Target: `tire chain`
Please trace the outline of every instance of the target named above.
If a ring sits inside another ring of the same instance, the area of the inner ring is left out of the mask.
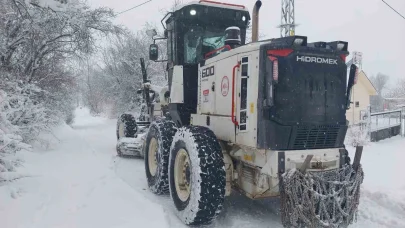
[[[344,167],[336,170],[317,172],[308,172],[304,174],[297,170],[292,170],[280,176],[281,210],[282,223],[284,227],[307,227],[311,228],[326,227],[330,228],[345,227],[356,221],[358,207],[360,196],[360,187],[364,178],[364,173],[360,164],[357,172],[349,165],[345,165]]]

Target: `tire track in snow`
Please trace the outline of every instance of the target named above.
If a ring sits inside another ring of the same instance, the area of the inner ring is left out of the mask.
[[[241,227],[254,228],[282,228],[280,217],[277,213],[278,201],[273,199],[253,201],[235,192],[232,196],[226,198],[223,211],[212,225],[203,226],[206,228],[237,228]],[[156,196],[147,189],[146,178],[144,169],[144,162],[142,159],[132,158],[123,158],[117,157],[116,168],[117,175],[132,188],[141,194],[150,201],[161,205],[165,213],[168,226],[172,228],[181,228],[186,227],[177,217],[174,212],[174,208],[172,204],[170,196]]]
[[[146,183],[146,177],[144,173],[144,160],[139,158],[120,157],[116,156],[114,159],[115,168],[114,169],[117,175],[132,189],[142,195],[147,199],[153,203],[159,204],[164,212],[164,216],[166,220],[168,225],[167,227],[172,227],[179,228],[186,227],[176,216],[171,205],[171,199],[167,196],[157,196],[150,192],[149,191]],[[130,170],[130,172],[127,171]]]
[[[140,191],[133,191],[135,190],[126,180],[122,178],[117,175],[117,168],[120,160],[115,154],[115,145],[116,141],[115,134],[115,125],[112,120],[107,120],[103,123],[101,123],[102,127],[99,125],[91,125],[88,127],[82,126],[78,128],[76,126],[76,130],[81,139],[86,142],[87,145],[91,151],[94,156],[94,159],[99,163],[104,165],[104,171],[107,175],[102,179],[108,179],[107,181],[114,179],[115,181],[119,180],[132,191],[137,194],[133,196],[139,195]],[[162,216],[159,216],[159,210],[155,210],[156,218],[163,217],[163,218],[167,217],[163,207],[159,203],[155,203],[152,201],[149,206],[158,206],[162,212]],[[94,194],[100,186],[95,185],[93,183],[93,188],[89,193]],[[144,203],[141,204],[137,213],[145,207]],[[129,198],[128,201],[137,200],[139,198]],[[140,214],[137,216],[145,217],[144,215]],[[117,211],[121,210],[121,208],[116,208]],[[160,225],[157,227],[168,227]],[[144,192],[140,194],[144,196],[145,189]],[[143,196],[141,202],[145,200]],[[137,215],[133,218],[136,220]]]

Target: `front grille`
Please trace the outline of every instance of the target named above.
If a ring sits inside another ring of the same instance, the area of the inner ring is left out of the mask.
[[[322,126],[301,126],[296,129],[295,139],[293,141],[293,149],[314,149],[331,148],[335,147],[337,139],[339,134],[340,126],[338,125],[324,125]]]
[[[255,181],[255,171],[254,169],[247,166],[244,166],[242,169],[242,175],[245,181],[249,182],[249,183],[253,184],[255,183],[254,179]]]

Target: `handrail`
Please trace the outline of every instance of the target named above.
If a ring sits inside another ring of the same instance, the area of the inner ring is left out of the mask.
[[[398,110],[393,110],[381,112],[378,112],[373,113],[369,114],[372,116],[381,115],[394,113],[401,112],[403,111],[400,109],[396,109]]]
[[[167,29],[164,24],[163,22],[168,16],[173,14],[173,12],[168,12],[163,18],[161,21],[161,23],[165,31]]]
[[[237,126],[239,125],[238,120],[237,122],[234,108],[235,110],[235,78],[236,74],[235,70],[240,67],[241,63],[239,61],[238,64],[233,67],[233,71],[232,84],[232,110],[231,114],[232,122]]]

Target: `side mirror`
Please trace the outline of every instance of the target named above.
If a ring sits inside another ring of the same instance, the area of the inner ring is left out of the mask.
[[[354,64],[352,64],[350,68],[349,78],[348,83],[346,95],[346,109],[350,109],[351,99],[352,90],[353,86],[357,83],[358,77],[358,67]]]
[[[151,44],[149,50],[149,59],[153,61],[156,61],[158,58],[158,45],[154,44]]]

